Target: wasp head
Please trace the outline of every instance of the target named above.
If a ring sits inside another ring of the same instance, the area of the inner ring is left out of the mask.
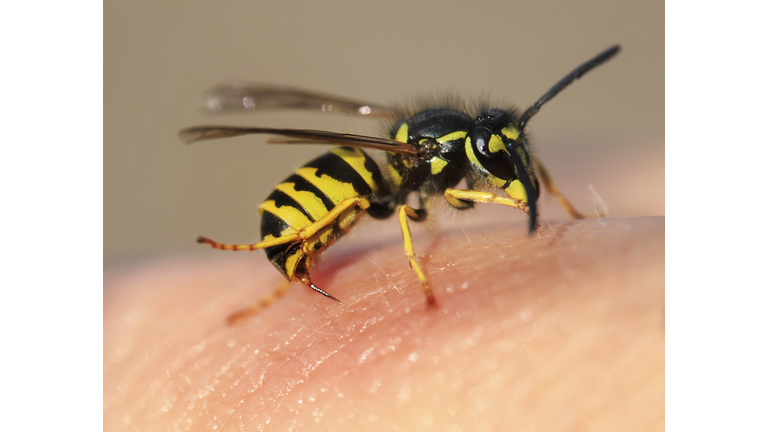
[[[536,209],[535,205],[538,195],[537,180],[531,166],[526,137],[516,126],[517,121],[513,113],[499,109],[490,109],[477,116],[467,135],[468,147],[478,166],[488,173],[486,177],[490,183],[505,190],[512,197],[525,202],[529,205],[531,212],[531,231],[535,230]]]

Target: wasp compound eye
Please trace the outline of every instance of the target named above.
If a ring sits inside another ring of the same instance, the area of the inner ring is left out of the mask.
[[[477,127],[472,133],[471,139],[475,150],[476,155],[480,158],[487,158],[491,157],[490,152],[488,146],[492,136],[491,132],[487,128],[481,127]]]
[[[499,178],[506,180],[516,178],[515,168],[504,142],[498,135],[492,134],[490,130],[484,127],[476,127],[471,134],[471,138],[474,151],[480,165],[490,173]]]

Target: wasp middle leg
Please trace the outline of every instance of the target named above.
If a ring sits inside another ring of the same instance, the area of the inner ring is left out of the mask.
[[[415,209],[403,203],[399,208],[398,215],[403,237],[405,254],[409,260],[410,267],[416,272],[418,278],[421,283],[429,307],[435,307],[436,305],[434,294],[428,280],[416,260],[417,255],[414,253],[413,240],[408,223],[408,219],[418,222],[426,220],[427,216],[426,210],[422,209]]]

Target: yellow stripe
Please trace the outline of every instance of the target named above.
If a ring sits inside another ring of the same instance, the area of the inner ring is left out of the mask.
[[[358,196],[357,192],[353,188],[352,184],[339,181],[325,174],[320,177],[316,175],[318,168],[306,167],[297,169],[296,173],[311,183],[321,191],[326,194],[336,206],[345,199]]]
[[[387,167],[391,179],[395,185],[396,186],[400,186],[402,183],[402,177],[395,167],[391,164],[388,164]]]
[[[527,203],[527,195],[524,187],[520,180],[516,178],[505,191],[511,198]]]
[[[465,152],[467,156],[471,163],[479,167],[483,167],[482,166],[476,156],[473,149],[470,136],[469,138],[468,136],[465,141]]]
[[[298,250],[293,254],[286,258],[284,265],[284,269],[286,274],[288,278],[292,280],[295,274],[295,270],[298,263],[299,259],[305,256],[299,247]]]
[[[303,207],[315,221],[319,219],[329,212],[322,200],[313,193],[308,191],[299,191],[295,190],[295,183],[281,183],[276,188],[276,189],[286,194]]]
[[[297,208],[290,206],[277,207],[274,200],[268,200],[261,204],[259,211],[260,215],[264,211],[272,213],[291,227],[296,230],[303,228],[312,224],[312,222]],[[284,235],[285,233],[280,234]]]
[[[498,135],[492,135],[489,144],[489,152],[494,153],[501,151],[503,151],[509,154],[503,141]]]
[[[373,179],[373,174],[369,170],[365,168],[365,161],[366,161],[364,153],[360,149],[352,148],[354,149],[334,148],[330,152],[340,157],[358,173],[365,181],[369,186],[373,192],[378,192],[378,186]]]
[[[400,142],[407,143],[409,128],[408,124],[405,121],[398,130],[395,137],[395,140]]]
[[[441,158],[437,157],[434,157],[429,160],[431,171],[432,174],[435,175],[440,173],[448,163],[447,161]]]
[[[487,173],[487,179],[489,183],[493,186],[497,188],[501,188],[505,185],[507,181],[503,179],[497,177],[489,173],[488,175]]]
[[[510,125],[510,126],[507,127],[501,130],[501,132],[505,137],[513,140],[517,140],[520,134],[518,130],[514,127]]]
[[[437,138],[437,142],[442,144],[443,143],[460,139],[464,138],[466,136],[467,132],[463,131],[456,131],[458,132],[453,132],[445,135],[441,137]]]

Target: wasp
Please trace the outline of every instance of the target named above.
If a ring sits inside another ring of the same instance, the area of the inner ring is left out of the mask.
[[[248,251],[264,249],[269,259],[286,279],[275,292],[252,306],[230,317],[233,321],[257,312],[282,295],[291,282],[298,281],[335,302],[342,303],[312,282],[310,273],[315,257],[352,229],[365,213],[379,220],[397,214],[403,237],[405,254],[420,283],[429,306],[434,307],[437,302],[427,277],[416,259],[408,221],[421,222],[428,218],[430,198],[442,197],[450,207],[460,210],[470,209],[477,203],[497,204],[521,210],[529,215],[528,233],[534,233],[538,227],[536,206],[541,183],[572,218],[583,218],[560,192],[542,163],[531,154],[529,141],[525,131],[529,121],[543,105],[580,77],[617,54],[621,48],[616,44],[570,72],[520,115],[515,109],[482,108],[471,111],[447,102],[420,109],[397,109],[294,88],[232,83],[215,88],[206,95],[208,108],[217,111],[280,109],[301,109],[390,119],[389,133],[383,138],[317,130],[210,126],[192,127],[178,132],[185,143],[251,134],[279,135],[268,142],[275,143],[306,144],[319,143],[339,146],[301,167],[276,187],[259,208],[262,241],[252,244],[224,244],[200,236],[197,241],[219,250]],[[366,150],[383,150],[387,161],[379,166]],[[406,203],[413,193],[419,198],[416,209]],[[455,188],[464,179],[467,189]]]

